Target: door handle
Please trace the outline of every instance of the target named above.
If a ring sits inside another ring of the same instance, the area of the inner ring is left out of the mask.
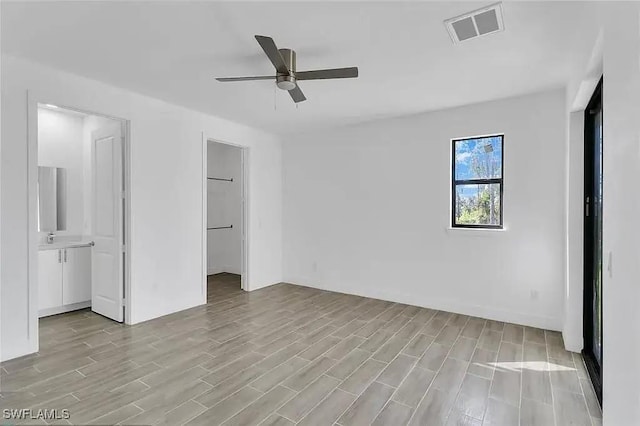
[[[586,197],[585,206],[585,216],[588,217],[589,217],[590,203],[590,197]]]
[[[58,263],[62,263],[62,253],[61,255],[62,250],[59,249],[58,252]]]
[[[64,262],[67,263],[67,249],[64,249]]]

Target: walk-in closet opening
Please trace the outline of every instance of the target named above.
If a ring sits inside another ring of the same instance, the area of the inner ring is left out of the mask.
[[[207,171],[206,176],[207,196],[207,295],[209,300],[215,297],[216,291],[231,287],[238,289],[246,289],[243,278],[244,231],[243,227],[244,219],[244,153],[243,148],[210,140],[207,144]]]

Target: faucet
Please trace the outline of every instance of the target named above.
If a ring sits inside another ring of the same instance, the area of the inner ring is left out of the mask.
[[[48,244],[52,244],[54,241],[55,234],[54,233],[50,231],[47,236],[47,242]]]

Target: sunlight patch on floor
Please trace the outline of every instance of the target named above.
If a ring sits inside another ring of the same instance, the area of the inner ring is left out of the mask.
[[[526,370],[543,372],[544,371],[575,371],[575,368],[565,366],[545,361],[529,361],[527,362],[492,362],[487,364],[493,367],[511,371],[521,371]]]

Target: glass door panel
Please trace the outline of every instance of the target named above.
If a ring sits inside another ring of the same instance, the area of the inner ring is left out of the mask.
[[[585,112],[585,149],[584,168],[585,180],[584,249],[584,347],[583,352],[585,363],[598,398],[601,403],[602,375],[602,349],[603,337],[602,333],[603,257],[602,241],[603,231],[602,225],[603,201],[603,120],[602,97],[602,79],[593,95]]]

